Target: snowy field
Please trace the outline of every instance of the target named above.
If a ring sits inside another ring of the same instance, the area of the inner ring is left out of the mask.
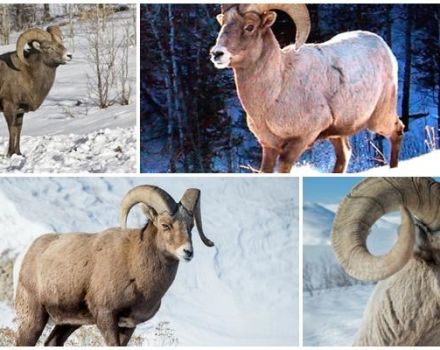
[[[383,166],[370,169],[362,172],[356,173],[356,175],[371,176],[425,176],[434,175],[433,172],[438,169],[440,162],[440,150],[436,150],[429,153],[408,160],[400,161],[398,167],[392,169],[388,166]],[[298,176],[315,176],[322,174],[318,169],[313,167],[311,164],[299,165],[291,169],[291,174]]]
[[[13,258],[37,236],[46,232],[63,232],[76,231],[97,232],[109,227],[117,226],[119,201],[129,188],[141,184],[151,184],[160,186],[178,200],[188,187],[199,187],[202,192],[202,217],[206,235],[215,242],[215,248],[208,248],[202,244],[194,228],[194,242],[195,258],[189,263],[180,265],[176,280],[162,300],[161,309],[153,319],[140,327],[135,334],[137,338],[136,344],[153,345],[198,345],[202,346],[247,345],[298,345],[298,187],[297,180],[286,178],[205,178],[201,179],[181,178],[43,178],[2,178],[0,182],[0,258]],[[14,315],[10,298],[0,301],[0,326],[15,329]],[[130,217],[129,226],[138,227],[145,223],[141,211],[136,209]],[[0,288],[13,288],[7,285]]]
[[[92,72],[88,56],[89,44],[88,40],[91,20],[83,20],[75,19],[74,26],[75,35],[71,39],[67,34],[68,30],[66,26],[61,27],[65,35],[64,44],[73,53],[73,60],[66,65],[58,67],[54,85],[45,101],[37,111],[25,114],[24,118],[21,142],[22,156],[6,157],[8,141],[8,132],[5,120],[1,112],[0,131],[0,172],[136,172],[136,47],[134,43],[129,48],[128,81],[131,91],[130,103],[124,106],[116,104],[105,109],[100,109],[92,105],[89,98],[88,77]],[[114,25],[116,38],[121,38],[126,27],[131,28],[133,21],[133,11],[123,11],[108,17],[109,29]],[[15,43],[19,33],[12,33],[10,40],[12,45],[0,46],[0,54],[15,50]],[[58,17],[52,24],[66,22],[66,18]]]
[[[338,204],[304,203],[304,234],[303,238],[304,248],[304,286],[303,319],[304,329],[303,340],[305,346],[351,346],[362,318],[363,311],[374,288],[373,284],[362,284],[346,275],[337,262],[330,244],[331,229]],[[373,227],[367,242],[369,248],[373,254],[381,255],[388,251],[392,246],[397,238],[397,232],[401,216],[397,213],[391,213],[379,219]]]

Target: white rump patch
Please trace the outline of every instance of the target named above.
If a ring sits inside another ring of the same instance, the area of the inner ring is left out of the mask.
[[[13,300],[15,304],[17,286],[18,288],[18,282],[20,274],[23,261],[25,256],[30,248],[34,242],[33,240],[17,257],[14,263],[13,270]]]

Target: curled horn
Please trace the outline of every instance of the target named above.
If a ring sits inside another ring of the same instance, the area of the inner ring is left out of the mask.
[[[168,193],[156,186],[142,185],[133,188],[125,195],[121,203],[119,220],[121,228],[126,228],[127,217],[132,207],[139,203],[142,203],[148,207],[152,208],[159,214],[166,211],[172,214],[177,210],[177,205],[173,198]]]
[[[33,28],[26,31],[20,35],[17,41],[16,47],[17,55],[20,61],[26,65],[29,65],[27,61],[24,56],[24,49],[25,45],[33,41],[37,41],[40,42],[46,40],[52,40],[52,35],[47,32],[41,29],[37,28]]]
[[[276,3],[274,4],[252,4],[240,5],[240,9],[243,8],[242,13],[253,11],[262,14],[268,11],[275,10],[280,10],[288,14],[291,18],[295,24],[296,28],[295,49],[297,50],[306,42],[311,30],[311,24],[309,12],[305,4]],[[222,6],[222,10],[226,11],[232,7],[238,5],[234,4],[226,4]]]
[[[47,28],[47,32],[51,35],[53,41],[59,43],[59,44],[63,44],[63,38],[64,38],[61,30],[60,27],[55,25],[56,26],[50,26]]]
[[[201,213],[200,196],[200,189],[191,188],[186,190],[180,201],[181,205],[193,215],[198,232],[202,241],[206,246],[211,247],[215,244],[205,236],[202,225]]]
[[[414,216],[425,224],[431,232],[440,229],[440,184],[429,178],[368,178],[357,185],[352,191],[342,202],[336,214],[333,226],[332,243],[337,259],[347,273],[358,279],[375,281],[387,278],[402,269],[411,257],[413,253],[415,241],[415,231]],[[391,250],[383,256],[372,256],[367,247],[367,237],[373,224],[384,214],[400,209],[402,221],[397,241]]]

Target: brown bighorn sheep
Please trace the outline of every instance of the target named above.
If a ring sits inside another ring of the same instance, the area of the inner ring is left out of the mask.
[[[190,261],[193,256],[191,232],[194,222],[204,244],[208,246],[214,245],[204,234],[201,221],[200,194],[199,189],[188,189],[177,204],[168,193],[159,188],[145,185],[136,187],[129,191],[122,201],[120,212],[120,228],[112,228],[98,234],[75,233],[65,234],[47,234],[37,238],[14,266],[14,275],[17,279],[16,284],[15,303],[19,325],[16,341],[17,345],[35,345],[49,319],[56,325],[45,342],[46,345],[62,345],[73,332],[83,325],[96,324],[107,345],[127,345],[137,325],[152,318],[159,309],[162,298],[174,280],[180,260]],[[143,204],[145,213],[149,221],[143,229],[125,229],[126,219],[131,208],[138,203]]]
[[[363,321],[354,344],[360,346],[376,346],[399,345],[412,346],[419,345],[432,346],[440,344],[440,221],[440,184],[429,178],[369,178],[358,184],[340,205],[334,221],[332,243],[337,259],[348,274],[362,280],[382,280],[377,286],[364,313]],[[389,253],[383,256],[374,256],[368,251],[366,241],[371,227],[383,214],[400,209],[402,220],[397,241]]]
[[[222,13],[217,18],[222,27],[215,46],[211,49],[211,61],[220,69],[229,67],[234,70],[236,88],[242,105],[247,114],[247,124],[262,146],[261,172],[273,172],[278,156],[280,160],[280,172],[289,172],[302,153],[319,139],[330,139],[337,157],[333,172],[342,172],[346,170],[351,153],[349,137],[362,129],[367,128],[389,138],[391,142],[391,167],[397,167],[404,127],[397,115],[397,62],[390,49],[380,37],[372,33],[361,31],[343,33],[322,44],[305,44],[310,31],[310,18],[306,6],[301,4],[223,4]],[[271,29],[276,19],[276,14],[273,10],[284,10],[293,20],[297,27],[296,43],[281,49]]]
[[[15,154],[20,155],[20,138],[24,113],[37,110],[43,102],[53,85],[57,67],[71,60],[72,56],[63,45],[63,36],[59,26],[50,26],[46,31],[36,28],[28,30],[21,34],[17,41],[16,52],[11,52],[0,55],[0,110],[4,115],[9,129],[9,139],[8,156]],[[31,51],[25,53],[24,49],[28,43]]]

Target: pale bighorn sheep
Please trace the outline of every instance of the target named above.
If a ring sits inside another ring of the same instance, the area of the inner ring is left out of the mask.
[[[375,346],[398,345],[412,346],[419,345],[432,346],[440,344],[440,190],[440,184],[429,178],[369,178],[358,184],[342,202],[337,212],[333,226],[332,243],[337,259],[347,273],[358,279],[374,281],[383,280],[377,285],[364,313],[362,323],[354,344],[358,346]],[[385,256],[373,256],[367,249],[367,238],[371,227],[380,217],[389,212],[400,209],[402,220],[397,241],[392,249]]]
[[[49,26],[46,31],[38,28],[30,29],[21,34],[17,41],[15,52],[11,52],[0,55],[0,110],[5,116],[9,132],[8,156],[15,154],[20,155],[20,138],[24,113],[37,110],[45,99],[53,85],[57,67],[71,60],[72,56],[63,45],[63,36],[59,26]],[[25,53],[25,47],[28,43],[31,49]]]
[[[222,27],[215,46],[211,50],[211,59],[217,68],[233,68],[237,91],[242,105],[247,114],[247,124],[262,146],[262,161],[260,171],[273,172],[278,156],[280,160],[280,172],[289,172],[302,153],[319,139],[330,139],[337,157],[333,172],[342,172],[346,170],[351,153],[349,137],[365,127],[390,139],[391,143],[390,167],[397,167],[404,127],[397,114],[397,62],[392,52],[382,38],[370,32],[358,31],[340,34],[328,41],[320,44],[305,44],[309,34],[311,25],[307,7],[302,4],[224,4],[217,18]],[[296,43],[281,49],[271,29],[276,19],[276,14],[273,10],[282,10],[292,18],[297,28]]]
[[[107,345],[127,345],[137,325],[152,318],[159,309],[162,298],[173,282],[181,259],[188,261],[193,257],[191,231],[195,222],[199,235],[206,246],[214,245],[203,233],[200,204],[200,189],[188,189],[178,203],[165,191],[157,187],[145,185],[136,187],[129,191],[122,200],[120,212],[120,228],[112,228],[98,234],[75,233],[65,234],[46,234],[36,239],[30,247],[18,260],[14,267],[15,285],[15,305],[19,326],[16,339],[16,345],[35,345],[49,319],[56,325],[46,340],[44,345],[62,345],[73,332],[83,325],[96,324]],[[143,204],[145,214],[149,220],[143,229],[125,229],[128,214],[131,208],[138,203]]]

